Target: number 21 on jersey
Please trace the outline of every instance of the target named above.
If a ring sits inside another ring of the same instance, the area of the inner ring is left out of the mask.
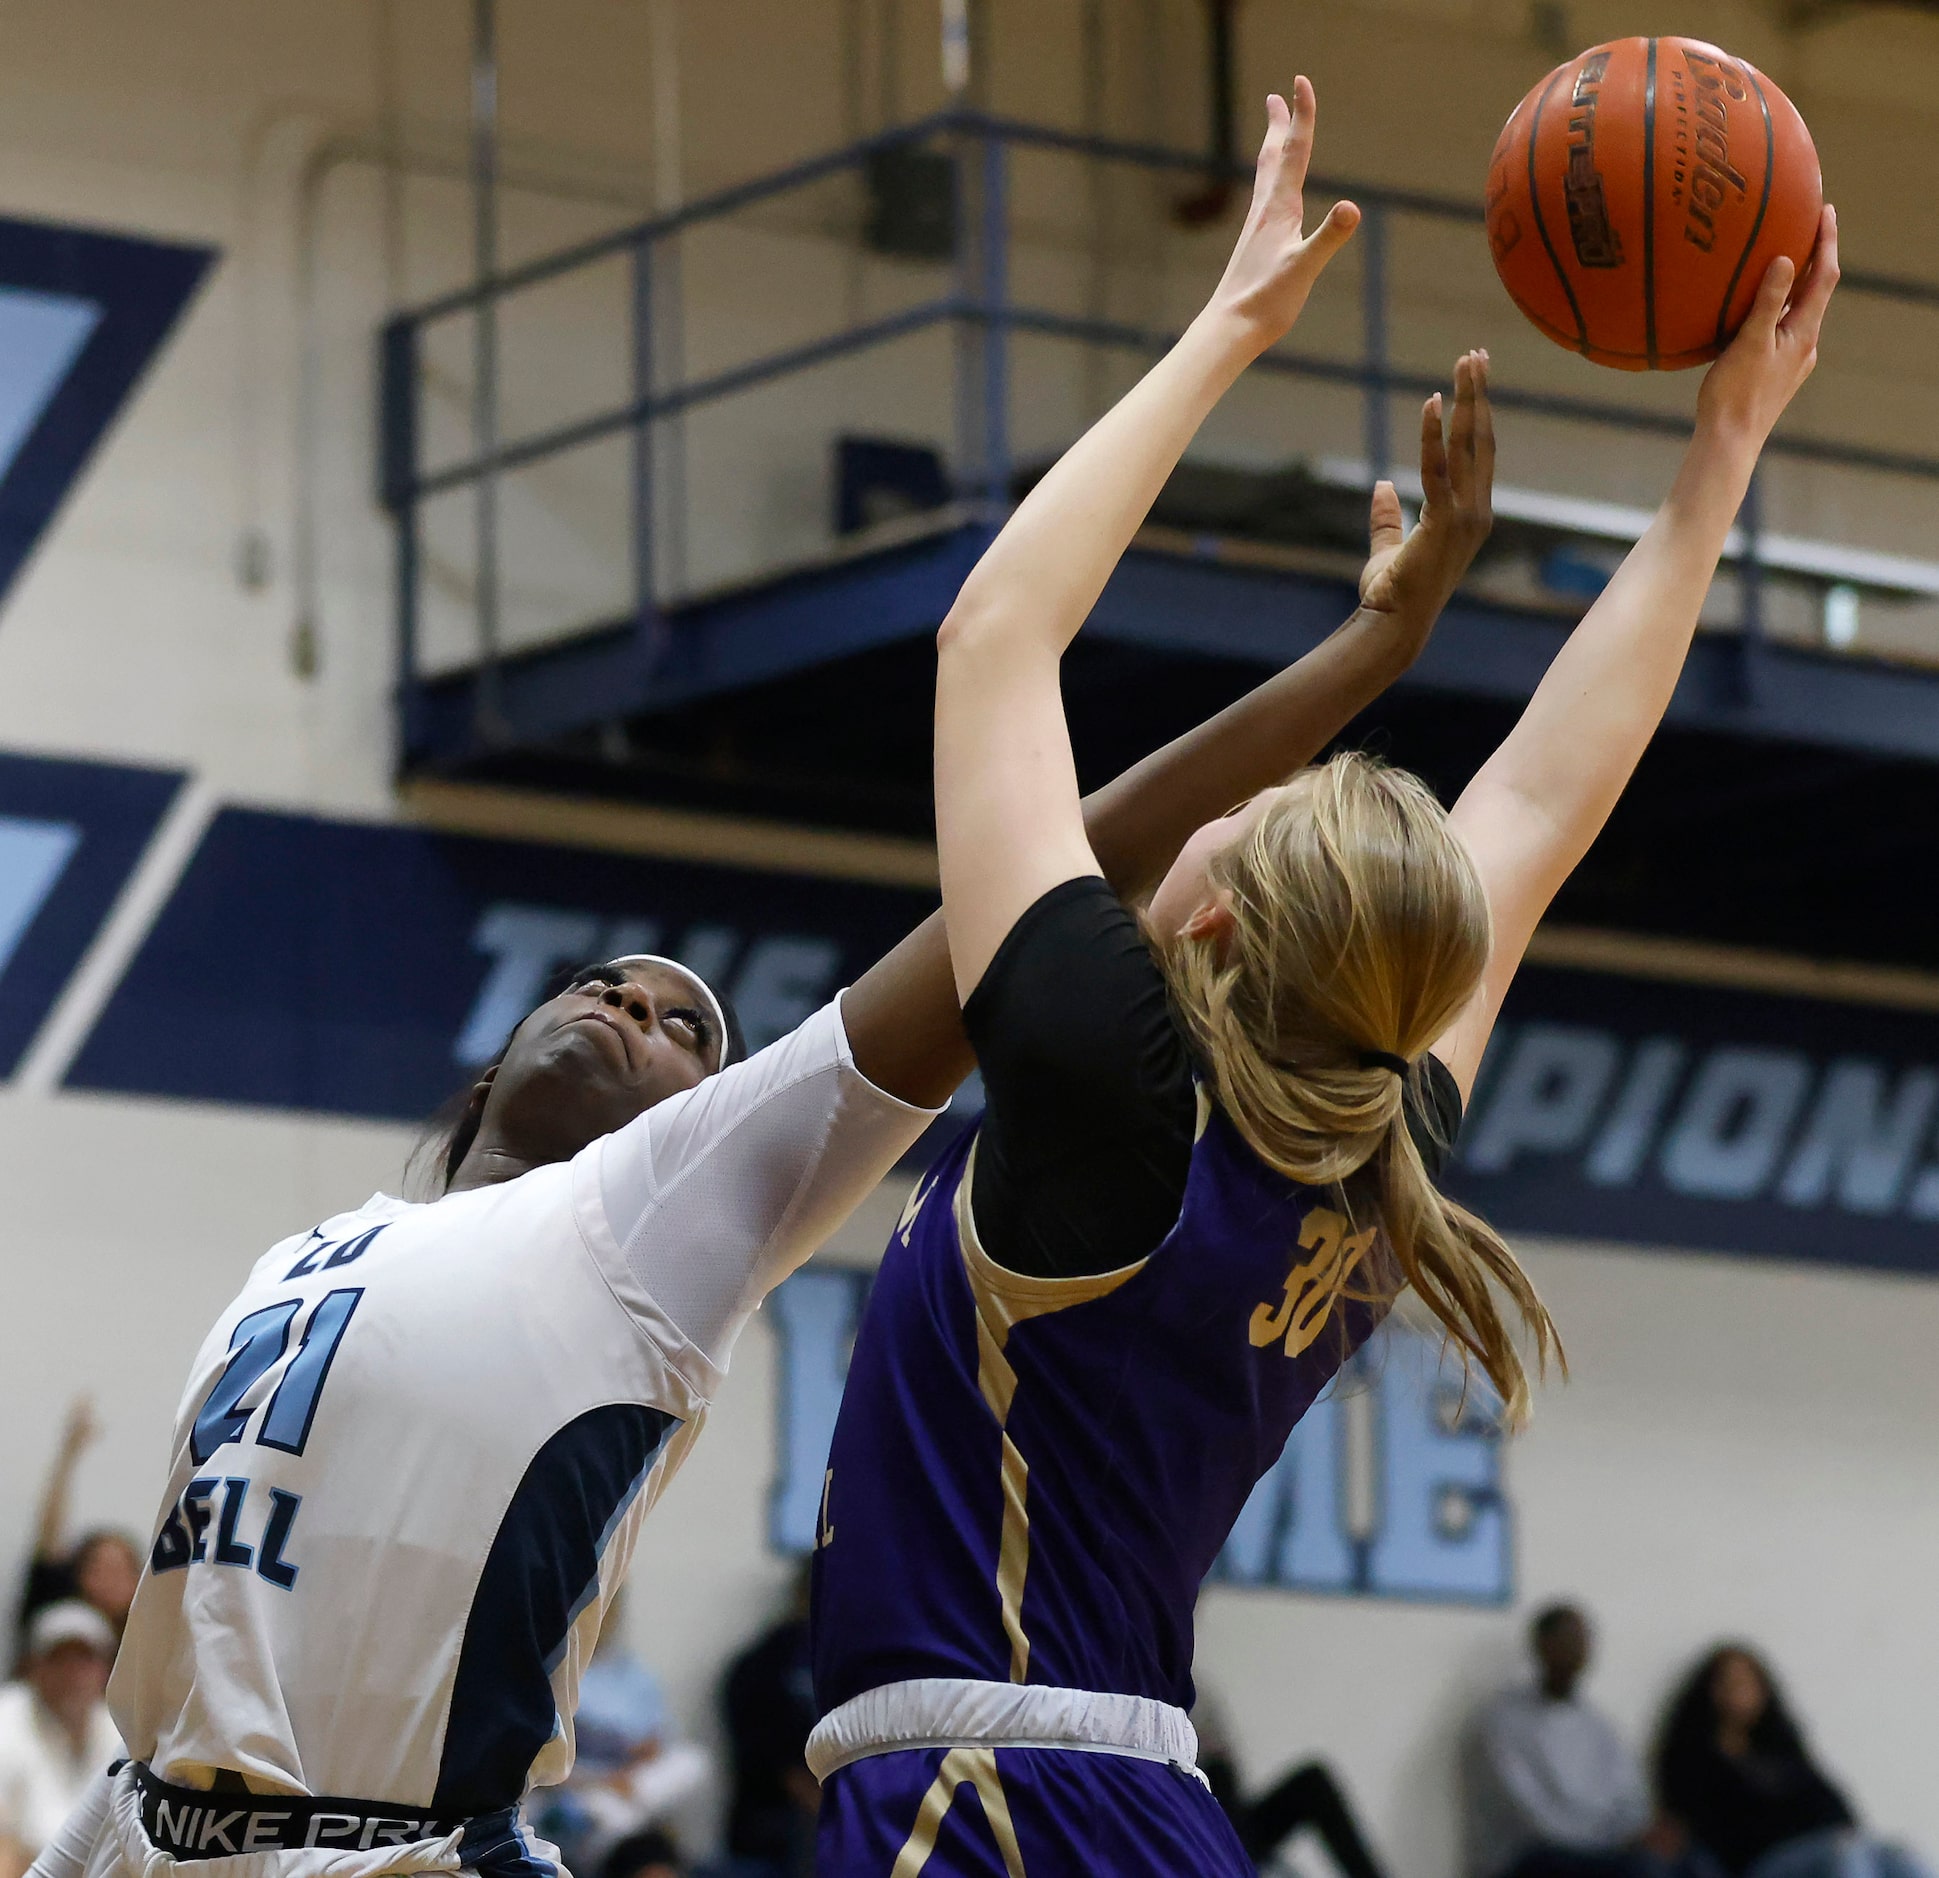
[[[249,1571],[281,1589],[292,1588],[299,1569],[286,1555],[302,1496],[272,1487],[259,1536],[251,1542],[241,1537],[252,1482],[246,1477],[197,1473],[168,1512],[151,1553],[150,1568],[158,1573],[207,1562]],[[256,1406],[248,1397],[289,1351],[291,1331],[306,1301],[298,1297],[279,1301],[245,1316],[232,1331],[228,1360],[193,1420],[190,1435],[190,1460],[199,1471],[225,1446],[242,1443]],[[305,1450],[322,1392],[339,1347],[364,1293],[360,1286],[332,1289],[310,1309],[299,1343],[263,1410],[253,1445],[300,1456]],[[342,1247],[314,1246],[288,1274],[293,1279],[355,1261],[377,1236],[376,1230]]]

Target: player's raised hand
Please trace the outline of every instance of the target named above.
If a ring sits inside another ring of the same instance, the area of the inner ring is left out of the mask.
[[[1814,368],[1824,315],[1839,277],[1836,211],[1829,203],[1822,210],[1817,240],[1801,280],[1794,282],[1792,261],[1782,256],[1770,264],[1748,316],[1731,344],[1707,373],[1698,397],[1699,424],[1721,425],[1750,434],[1760,445]]]
[[[1377,483],[1372,501],[1371,552],[1359,582],[1363,609],[1394,615],[1396,622],[1424,636],[1466,573],[1491,530],[1495,443],[1487,387],[1489,361],[1486,351],[1472,351],[1456,362],[1454,413],[1443,437],[1444,400],[1437,392],[1423,406],[1420,454],[1423,503],[1419,520],[1410,534],[1404,531],[1399,499],[1391,482]]]
[[[1213,302],[1241,318],[1260,350],[1274,343],[1292,327],[1321,271],[1349,239],[1360,218],[1355,204],[1337,201],[1311,236],[1305,234],[1303,190],[1312,151],[1316,108],[1313,87],[1303,75],[1295,79],[1292,106],[1276,93],[1268,98],[1268,128],[1257,163],[1254,192],[1246,220]]]

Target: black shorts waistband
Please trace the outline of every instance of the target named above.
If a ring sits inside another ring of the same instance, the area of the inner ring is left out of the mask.
[[[220,1783],[212,1790],[183,1787],[159,1779],[145,1764],[136,1764],[142,1826],[153,1845],[180,1860],[197,1860],[273,1851],[315,1848],[343,1851],[364,1851],[440,1838],[467,1827],[479,1838],[495,1837],[494,1828],[509,1828],[512,1811],[471,1820],[436,1817],[425,1809],[333,1797],[257,1795]]]

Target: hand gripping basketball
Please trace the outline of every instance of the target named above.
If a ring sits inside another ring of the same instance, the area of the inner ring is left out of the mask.
[[[1823,206],[1816,243],[1794,294],[1794,266],[1787,256],[1771,262],[1742,328],[1706,375],[1698,396],[1699,424],[1733,428],[1762,442],[1815,367],[1823,318],[1839,276],[1836,211],[1831,205]]]
[[[1316,106],[1312,84],[1303,76],[1294,79],[1292,108],[1276,93],[1268,98],[1268,128],[1257,162],[1254,192],[1245,223],[1213,302],[1241,318],[1260,350],[1276,342],[1293,326],[1320,272],[1349,239],[1360,218],[1355,204],[1338,201],[1310,237],[1303,232],[1303,189],[1313,144]]]

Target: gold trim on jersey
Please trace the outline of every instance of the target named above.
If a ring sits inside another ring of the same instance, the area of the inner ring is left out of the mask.
[[[978,1142],[972,1145],[954,1196],[954,1219],[976,1314],[979,1388],[1001,1432],[1003,1508],[997,1574],[1002,1623],[1011,1646],[1011,1681],[1020,1684],[1027,1680],[1030,1646],[1021,1615],[1030,1554],[1027,1463],[1006,1428],[1019,1379],[1005,1352],[1009,1333],[1020,1322],[1103,1298],[1138,1275],[1148,1258],[1106,1273],[1065,1278],[1045,1278],[1012,1272],[996,1263],[981,1246],[973,1218],[971,1199]],[[1201,1133],[1207,1111],[1201,1098]]]
[[[1148,1257],[1106,1273],[1057,1278],[1016,1273],[998,1264],[982,1247],[973,1218],[971,1199],[978,1142],[972,1146],[954,1197],[954,1219],[964,1260],[979,1311],[991,1319],[999,1352],[1016,1324],[1107,1296],[1139,1274],[1149,1262]]]
[[[1030,1644],[1022,1623],[1022,1602],[1030,1552],[1029,1514],[1027,1505],[1028,1465],[1006,1429],[1001,1433],[1002,1457],[1003,1516],[997,1578],[1003,1626],[1011,1644],[1011,1681],[1021,1684],[1027,1679]]]
[[[1008,1878],[1027,1878],[1013,1822],[992,1748],[954,1748],[944,1756],[933,1782],[923,1797],[911,1832],[897,1856],[890,1878],[919,1878],[933,1852],[957,1791],[965,1784],[972,1786],[979,1797]]]

